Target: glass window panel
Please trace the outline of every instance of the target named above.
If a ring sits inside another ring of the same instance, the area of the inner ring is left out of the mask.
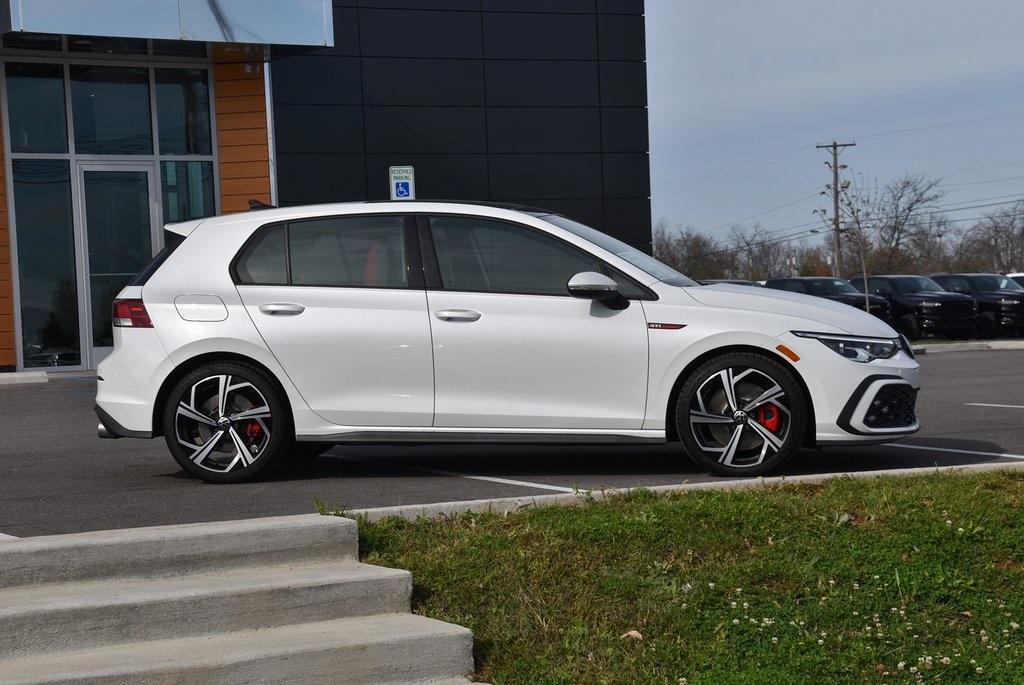
[[[602,265],[597,258],[553,238],[523,227],[477,218],[437,217],[431,219],[432,233],[444,287],[455,290],[568,296],[567,283],[575,274],[590,271],[603,272]]]
[[[70,71],[76,152],[80,154],[153,154],[151,126],[148,69],[139,67],[72,65]]]
[[[292,283],[298,285],[405,288],[407,284],[402,218],[398,216],[364,216],[360,217],[326,219],[292,223],[289,228],[289,249]]]
[[[212,155],[210,124],[210,104],[206,69],[156,69],[156,92],[160,153],[167,155]]]
[[[216,213],[215,204],[213,166],[212,162],[182,161],[163,161],[161,167],[164,223],[176,222],[211,216]]]
[[[108,347],[113,345],[111,306],[114,298],[153,258],[148,173],[144,171],[87,171],[83,180],[86,227],[88,245],[89,277],[93,338],[93,346]]]
[[[278,226],[262,232],[246,246],[236,266],[239,284],[279,285],[287,284],[287,269],[285,247],[285,226]]]
[[[3,35],[3,47],[9,49],[60,51],[63,49],[60,34],[53,34],[22,32],[14,32]]]
[[[196,41],[164,40],[153,40],[153,54],[160,56],[207,57],[207,43]]]
[[[68,50],[74,52],[127,55],[146,55],[148,51],[147,40],[138,38],[83,36],[68,36]]]
[[[66,111],[64,93],[63,66],[56,64],[37,64],[7,63],[6,68],[10,144],[13,152],[45,153],[67,153]]]
[[[64,160],[32,160],[14,159],[12,163],[14,209],[16,220],[23,352],[25,367],[76,365],[81,364],[74,233],[69,162]]]

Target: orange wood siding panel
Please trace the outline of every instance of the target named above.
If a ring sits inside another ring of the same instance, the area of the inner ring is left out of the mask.
[[[14,332],[13,288],[12,283],[11,258],[5,171],[2,138],[0,136],[0,367],[14,366],[16,362]]]
[[[254,199],[267,203],[271,203],[268,128],[264,84],[265,67],[260,50],[252,46],[226,44],[214,46],[214,86],[219,165],[220,205],[222,213],[247,211],[249,200]]]

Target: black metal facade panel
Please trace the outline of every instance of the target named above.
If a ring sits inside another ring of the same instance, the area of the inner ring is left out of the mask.
[[[514,201],[562,213],[649,251],[651,232],[643,0],[334,0],[335,47],[323,50],[274,47],[271,66],[279,201],[285,205],[321,202],[388,198],[388,166],[411,165],[416,168],[417,196],[426,199]]]

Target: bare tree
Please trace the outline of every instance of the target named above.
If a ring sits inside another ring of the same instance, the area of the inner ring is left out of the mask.
[[[735,268],[736,272],[751,280],[763,280],[774,277],[788,275],[792,270],[791,264],[793,251],[788,241],[782,240],[765,231],[759,224],[755,224],[750,230],[739,227],[732,227],[731,238],[735,255]]]
[[[841,210],[845,233],[849,238],[847,248],[854,257],[854,251],[863,251],[868,270],[877,272],[912,271],[922,272],[945,268],[949,261],[944,239],[950,232],[951,222],[938,210],[939,202],[946,194],[940,179],[930,178],[922,174],[908,173],[888,183],[880,184],[877,180],[861,178],[844,188],[841,199]]]
[[[991,212],[964,232],[956,249],[954,262],[957,268],[962,270],[1008,272],[1024,269],[1024,202],[1018,202],[1007,207]]]
[[[688,227],[684,229],[671,227],[662,219],[655,225],[653,244],[655,257],[678,271],[696,279],[726,278],[731,276],[734,268],[732,252],[711,236]]]

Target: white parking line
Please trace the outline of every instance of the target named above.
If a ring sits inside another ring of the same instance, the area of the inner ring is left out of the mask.
[[[997,404],[987,403],[965,403],[965,406],[993,407],[996,408],[1007,408],[1024,409],[1024,405]]]
[[[1020,454],[1002,453],[980,451],[946,448],[907,444],[893,443],[887,443],[883,446],[905,449],[911,449],[950,453],[997,457],[1016,459],[1024,459],[1024,455]]]
[[[2,542],[8,540],[12,540],[19,539],[15,536],[7,535],[2,533],[0,533],[0,542]]]
[[[353,461],[360,461],[366,463],[370,463],[380,466],[386,466],[410,471],[490,482],[567,493],[573,493],[578,489],[559,486],[504,478],[469,474],[445,470],[399,464],[393,464],[373,459],[345,456],[344,458]]]

